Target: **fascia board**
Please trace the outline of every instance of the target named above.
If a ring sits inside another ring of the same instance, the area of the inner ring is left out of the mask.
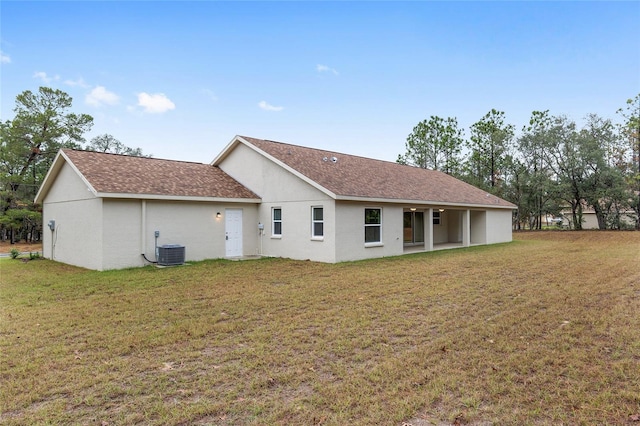
[[[206,202],[229,203],[243,203],[252,204],[261,203],[262,200],[258,198],[233,198],[211,197],[182,196],[168,195],[144,194],[120,193],[97,193],[96,196],[101,198],[120,199],[152,200],[167,201],[187,201]]]
[[[242,138],[236,134],[232,139],[218,155],[214,159],[210,164],[210,165],[214,166],[218,166],[229,154],[233,149],[239,143]]]

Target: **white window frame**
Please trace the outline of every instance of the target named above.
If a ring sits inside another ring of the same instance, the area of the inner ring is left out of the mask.
[[[382,224],[383,220],[383,212],[381,207],[366,207],[363,211],[364,215],[364,243],[365,247],[378,247],[383,245],[383,228]],[[366,242],[366,229],[369,227],[379,227],[379,241],[374,241]],[[367,210],[379,210],[379,223],[373,224],[367,224],[366,221]]]
[[[282,236],[282,208],[280,207],[272,207],[271,212],[271,229],[272,233],[271,238],[281,238]],[[275,218],[275,210],[279,210],[280,214],[280,218],[278,219]],[[276,224],[277,222],[280,226],[280,232],[276,234]]]
[[[311,239],[316,241],[320,241],[324,240],[324,206],[311,206]],[[315,232],[316,228],[316,224],[322,224],[322,235],[316,235]],[[322,210],[322,219],[318,220],[315,219],[315,210]]]

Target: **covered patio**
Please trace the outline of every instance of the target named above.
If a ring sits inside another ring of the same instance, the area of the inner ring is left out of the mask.
[[[433,206],[435,207],[411,207],[403,209],[403,245],[405,253],[439,250],[464,247],[487,243],[487,230],[486,211],[482,210],[461,209]]]

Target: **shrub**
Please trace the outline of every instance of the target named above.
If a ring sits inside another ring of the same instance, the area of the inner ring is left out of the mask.
[[[19,256],[20,252],[15,248],[14,248],[10,250],[10,255],[12,259],[16,259]]]

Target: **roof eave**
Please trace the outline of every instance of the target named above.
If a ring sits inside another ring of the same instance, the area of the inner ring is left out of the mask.
[[[206,202],[229,203],[243,203],[254,204],[263,202],[260,198],[243,198],[221,197],[191,196],[162,195],[158,194],[146,194],[124,193],[110,193],[100,192],[95,195],[100,198],[121,199],[154,200],[167,201],[185,201]]]
[[[514,210],[518,207],[514,205],[511,206],[487,204],[454,202],[446,202],[435,200],[396,199],[350,196],[338,195],[335,199],[338,201],[351,201],[375,203],[382,203],[405,204],[427,206],[458,207],[492,209],[505,209]]]

